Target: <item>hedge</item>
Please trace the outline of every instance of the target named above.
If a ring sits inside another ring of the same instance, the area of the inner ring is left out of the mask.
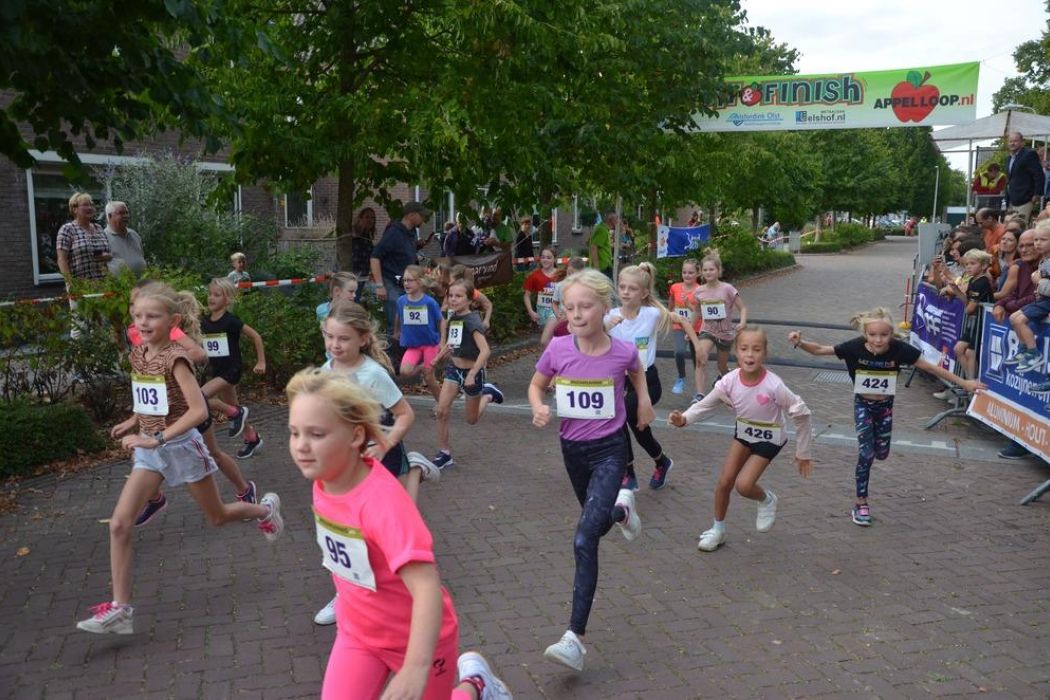
[[[84,408],[73,403],[43,404],[24,402],[0,403],[0,423],[5,427],[0,433],[0,478],[32,474],[37,467],[84,452],[92,453],[102,450],[106,443]]]
[[[842,244],[836,241],[820,241],[822,242],[804,243],[801,248],[802,254],[817,253],[835,253],[840,252],[843,248]]]

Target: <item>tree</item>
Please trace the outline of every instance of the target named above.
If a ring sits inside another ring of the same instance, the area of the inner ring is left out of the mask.
[[[993,110],[999,112],[1006,104],[1017,104],[1031,107],[1037,114],[1050,114],[1050,31],[1044,31],[1039,39],[1024,42],[1015,49],[1013,56],[1019,75],[1005,80],[1002,87],[993,95]],[[1050,2],[1047,2],[1047,11],[1050,12]],[[1050,29],[1050,20],[1046,24]]]
[[[0,102],[0,152],[25,169],[34,164],[28,149],[54,150],[71,163],[70,176],[83,175],[76,152],[79,138],[89,151],[100,141],[110,141],[120,150],[124,141],[143,136],[152,130],[177,127],[183,135],[203,137],[207,148],[217,150],[220,143],[209,135],[206,125],[222,113],[221,104],[213,98],[194,69],[181,58],[225,35],[225,0],[117,0],[113,2],[87,2],[80,0],[37,0],[31,3],[12,1],[0,3],[0,92],[9,92],[9,99]],[[18,123],[27,124],[29,133],[22,135]]]

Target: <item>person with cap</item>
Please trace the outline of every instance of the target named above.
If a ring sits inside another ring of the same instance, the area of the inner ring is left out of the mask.
[[[421,246],[416,233],[417,229],[430,218],[432,211],[417,201],[409,201],[403,208],[403,214],[400,220],[391,221],[371,253],[370,264],[372,280],[376,286],[376,293],[384,308],[388,333],[394,329],[397,316],[397,301],[402,293],[401,279],[407,266],[417,264],[417,252]]]

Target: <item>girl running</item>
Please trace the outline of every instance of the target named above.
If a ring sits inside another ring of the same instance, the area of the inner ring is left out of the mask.
[[[209,358],[209,366],[211,377],[202,387],[210,407],[226,415],[230,423],[228,433],[230,437],[236,437],[244,432],[244,446],[236,453],[239,459],[249,459],[262,445],[262,438],[247,421],[248,407],[238,405],[236,389],[242,375],[242,363],[239,343],[242,332],[254,343],[257,360],[252,372],[261,375],[266,373],[265,351],[261,335],[229,311],[235,300],[236,289],[231,282],[222,278],[214,278],[208,286],[207,305],[210,313],[201,320],[201,328],[204,339],[204,346]]]
[[[378,461],[404,486],[412,501],[417,502],[420,480],[437,480],[441,473],[435,465],[418,453],[405,453],[402,441],[415,419],[413,410],[392,378],[393,368],[380,343],[376,322],[362,306],[346,298],[334,303],[325,322],[324,334],[326,350],[332,357],[321,368],[345,376],[366,391],[382,408],[380,423],[386,433],[384,441],[368,445],[365,455]],[[326,625],[335,623],[334,597],[314,618],[316,624]]]
[[[674,343],[674,356],[678,375],[671,392],[681,395],[685,390],[685,359],[687,350],[692,357],[695,374],[697,350],[691,341],[687,343],[688,337],[684,327],[688,324],[696,334],[700,332],[702,321],[697,311],[694,294],[699,287],[697,282],[700,272],[700,263],[694,259],[686,259],[682,264],[681,277],[683,281],[670,285],[668,309],[677,316],[672,335]]]
[[[525,280],[523,298],[525,308],[529,317],[542,328],[546,328],[547,324],[554,318],[553,301],[555,286],[562,277],[562,273],[555,266],[555,254],[552,248],[544,248],[540,253],[540,267],[533,271]],[[532,302],[532,294],[536,294],[536,305],[534,310]],[[541,336],[541,351],[546,346]]]
[[[657,337],[670,327],[671,315],[655,297],[654,286],[655,269],[650,263],[644,262],[639,265],[625,267],[619,272],[618,291],[622,306],[612,309],[605,317],[604,322],[610,336],[636,347],[644,370],[650,403],[653,407],[659,402],[662,392],[658,371],[655,364]],[[627,460],[622,486],[635,491],[638,487],[633,461],[634,456],[630,438],[626,433],[629,427],[640,445],[654,461],[654,470],[648,486],[653,489],[661,489],[674,462],[664,452],[649,426],[637,427],[638,396],[632,385],[628,383],[624,400],[627,413],[624,429],[626,438]]]
[[[617,523],[627,540],[634,540],[642,530],[633,491],[621,487],[626,465],[624,386],[628,376],[638,397],[637,428],[644,429],[655,418],[647,390],[644,370],[636,345],[612,338],[606,331],[602,319],[611,307],[612,287],[607,277],[590,268],[568,277],[563,288],[563,299],[572,334],[553,339],[538,362],[528,390],[534,425],[543,428],[550,422],[551,408],[543,403],[545,390],[554,377],[562,454],[569,479],[582,510],[574,535],[575,573],[569,628],[559,641],[545,649],[545,658],[582,672],[586,652],[582,641],[597,585],[599,540]]]
[[[313,504],[317,541],[338,593],[336,608],[338,631],[327,666],[321,692],[322,700],[405,698],[470,700],[511,699],[511,694],[479,653],[469,651],[458,658],[458,683],[450,668],[458,646],[458,621],[448,592],[442,587],[433,552],[432,537],[411,498],[369,452],[387,440],[378,423],[379,407],[364,389],[334,373],[307,369],[296,374],[288,384],[290,454],[305,478],[313,482]]]
[[[135,465],[122,490],[110,520],[110,553],[113,600],[94,607],[92,616],[77,623],[78,629],[95,633],[130,634],[134,632],[131,602],[133,551],[132,531],[134,522],[147,500],[165,481],[171,486],[184,484],[210,522],[216,526],[239,520],[255,518],[268,541],[276,541],[283,529],[279,497],[273,493],[264,494],[259,504],[241,502],[223,504],[212,476],[217,467],[205,448],[195,427],[208,418],[207,406],[198,386],[185,350],[170,340],[170,333],[185,317],[189,326],[194,326],[197,302],[189,292],[177,293],[165,284],[143,287],[136,299],[132,315],[143,343],[131,352],[134,415],[113,427],[111,434],[115,437],[123,436],[122,446],[133,451]]]
[[[353,273],[342,271],[331,275],[329,284],[330,300],[322,303],[317,306],[315,311],[317,319],[322,328],[332,305],[342,299],[356,299],[358,287],[358,280]]]
[[[747,325],[747,309],[735,287],[720,280],[722,264],[718,254],[710,253],[703,258],[700,269],[703,283],[694,294],[703,325],[698,335],[699,343],[696,353],[695,376],[696,393],[693,400],[698,401],[704,397],[706,386],[706,365],[711,351],[717,348],[717,363],[720,378],[728,372],[729,351],[737,331]],[[740,321],[734,325],[731,319],[734,309],[739,315]]]
[[[441,388],[433,372],[433,362],[440,348],[441,308],[437,301],[426,293],[429,280],[425,275],[422,266],[410,265],[403,272],[402,281],[405,292],[398,300],[398,313],[394,336],[404,350],[400,366],[400,376],[413,377],[422,372],[426,386],[436,401]]]
[[[798,330],[790,332],[787,338],[792,345],[814,355],[834,355],[845,362],[854,387],[854,414],[859,450],[856,472],[856,502],[851,512],[853,522],[861,526],[871,526],[872,519],[868,496],[870,470],[874,460],[885,460],[889,454],[891,439],[893,407],[897,376],[902,365],[910,365],[972,392],[987,387],[977,380],[964,380],[941,367],[925,360],[916,348],[893,337],[893,318],[887,309],[881,307],[855,314],[850,325],[862,332],[862,336],[833,346],[821,345],[804,339]]]
[[[450,445],[449,416],[452,404],[461,389],[465,393],[464,409],[466,421],[471,425],[476,424],[490,402],[503,403],[503,394],[495,385],[486,382],[485,366],[490,354],[490,348],[485,335],[485,328],[477,313],[469,309],[474,290],[472,283],[465,279],[456,279],[449,284],[445,299],[450,315],[443,325],[444,340],[435,361],[439,361],[447,355],[451,357],[447,363],[436,410],[439,452],[432,462],[441,469],[454,466]]]
[[[675,411],[670,414],[668,421],[676,427],[683,427],[713,412],[722,402],[730,407],[736,417],[734,440],[730,443],[715,490],[715,516],[712,528],[702,533],[698,545],[700,551],[714,551],[726,541],[725,519],[734,486],[739,494],[758,503],[756,529],[760,532],[769,532],[775,521],[777,498],[773,492],[758,485],[758,481],[766,469],[787,442],[786,416],[790,416],[795,424],[796,436],[796,462],[801,476],[808,477],[811,471],[810,445],[812,440],[811,413],[802,399],[787,388],[781,378],[763,367],[769,345],[765,330],[749,325],[736,334],[735,345],[738,367],[718,380],[709,394],[683,412]]]

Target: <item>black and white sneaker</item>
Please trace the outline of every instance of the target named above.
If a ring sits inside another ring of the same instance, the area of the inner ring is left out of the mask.
[[[257,434],[254,441],[245,440],[242,448],[236,452],[237,459],[247,459],[253,456],[258,449],[264,444],[261,435]]]

